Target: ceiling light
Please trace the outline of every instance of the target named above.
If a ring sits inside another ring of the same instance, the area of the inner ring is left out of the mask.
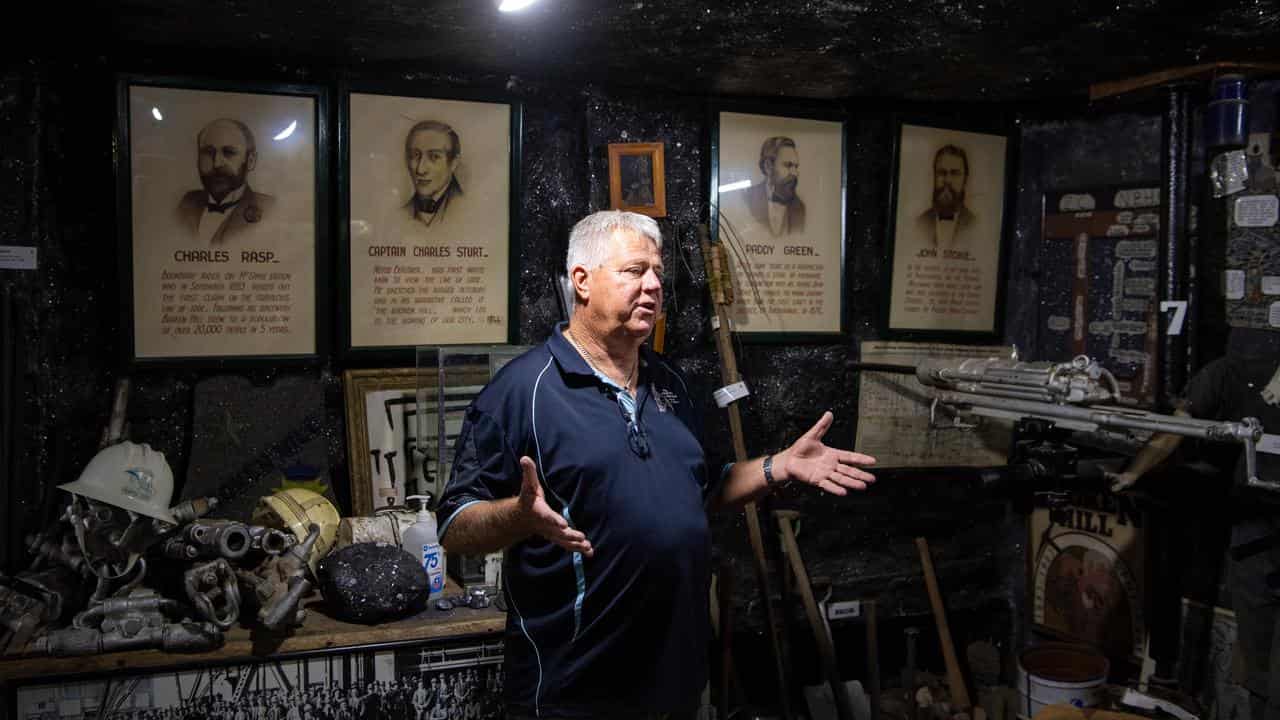
[[[151,113],[156,121],[162,121],[163,117],[161,113],[157,107],[153,107]]]
[[[503,12],[515,12],[526,8],[534,4],[538,0],[500,0],[498,9]]]
[[[751,180],[743,180],[724,185],[718,186],[718,193],[721,194],[749,188],[751,185]]]
[[[293,121],[289,126],[274,136],[273,139],[277,141],[281,141],[291,136],[296,129],[297,125],[297,121]]]

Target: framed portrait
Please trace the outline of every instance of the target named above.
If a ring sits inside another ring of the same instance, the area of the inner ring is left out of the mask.
[[[380,88],[372,91],[346,91],[343,96],[340,121],[341,205],[347,212],[341,249],[344,289],[341,324],[345,352],[382,357],[395,364],[412,362],[412,348],[419,345],[503,343],[512,341],[517,330],[517,277],[520,110],[518,104],[459,98],[423,98]]]
[[[488,366],[452,368],[443,399],[438,391],[440,384],[436,367],[379,369],[354,369],[343,372],[353,513],[357,516],[370,515],[379,508],[404,504],[408,495],[427,494],[438,500],[451,464],[448,453],[460,430],[466,408],[490,378]],[[443,431],[445,439],[443,452],[439,440]]]
[[[729,309],[736,333],[749,340],[788,342],[833,339],[845,331],[844,284],[844,254],[846,225],[845,122],[822,116],[803,117],[720,111],[713,117],[711,190],[713,239],[727,246],[735,299]]]
[[[934,339],[958,342],[998,342],[1001,336],[1005,259],[1011,208],[1007,190],[1012,186],[1011,133],[955,127],[929,121],[914,122],[901,120],[896,125],[894,174],[891,188],[888,260],[890,275],[884,304],[887,335],[899,339]]]
[[[296,85],[234,85],[123,75],[117,80],[117,188],[120,271],[130,302],[122,303],[132,365],[225,365],[316,361],[328,328],[316,288],[326,286],[327,91],[320,87]]]
[[[666,207],[664,166],[664,143],[609,143],[610,208],[634,212],[654,217],[666,217]]]

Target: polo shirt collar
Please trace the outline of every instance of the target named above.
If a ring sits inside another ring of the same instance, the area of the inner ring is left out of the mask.
[[[561,368],[566,372],[573,374],[595,377],[595,372],[565,336],[564,332],[568,325],[568,321],[561,321],[556,326],[548,341],[548,345],[551,353]]]
[[[548,341],[548,345],[551,353],[559,365],[564,371],[572,374],[583,375],[594,378],[599,378],[596,372],[585,360],[574,345],[564,335],[565,330],[568,326],[568,321],[561,321],[556,326]],[[654,365],[653,353],[647,346],[641,345],[639,349],[640,365],[640,372],[643,373],[645,369]]]

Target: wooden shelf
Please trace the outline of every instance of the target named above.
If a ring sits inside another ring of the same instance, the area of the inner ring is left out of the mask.
[[[1114,81],[1095,83],[1089,86],[1090,101],[1136,93],[1148,92],[1165,86],[1177,84],[1200,83],[1215,76],[1230,73],[1240,73],[1254,76],[1252,79],[1274,75],[1280,72],[1280,64],[1272,63],[1242,62],[1215,62],[1164,70],[1140,76]]]
[[[447,613],[431,608],[411,618],[377,625],[364,625],[347,623],[332,617],[322,599],[316,596],[305,604],[307,617],[303,625],[288,634],[279,635],[238,627],[224,633],[225,642],[221,648],[207,652],[186,654],[168,653],[158,650],[141,650],[62,658],[36,655],[6,655],[0,662],[0,682],[22,681],[40,677],[59,677],[86,674],[98,674],[150,668],[173,668],[263,660],[288,655],[357,648],[364,646],[437,640],[497,633],[505,628],[506,614],[494,608],[481,609],[459,608]]]

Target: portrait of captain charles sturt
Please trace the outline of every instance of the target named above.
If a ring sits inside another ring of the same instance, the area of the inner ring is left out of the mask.
[[[449,214],[450,205],[462,197],[463,191],[456,175],[460,161],[461,145],[457,132],[448,124],[433,120],[424,120],[414,125],[408,132],[405,142],[405,163],[413,189],[413,197],[402,207],[408,218],[428,227],[444,224]]]

